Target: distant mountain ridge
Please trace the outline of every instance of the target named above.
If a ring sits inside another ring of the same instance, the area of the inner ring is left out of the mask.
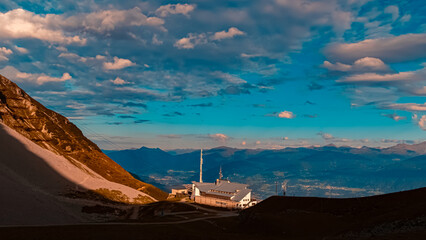
[[[366,147],[358,148],[329,146],[300,148],[286,148],[277,150],[259,149],[240,149],[225,147],[220,147],[203,150],[204,165],[203,170],[204,181],[214,181],[218,176],[219,169],[222,165],[224,175],[234,181],[247,183],[263,198],[275,194],[275,183],[288,180],[288,193],[303,196],[331,196],[350,197],[365,196],[396,191],[407,190],[426,186],[426,169],[420,166],[426,166],[425,143],[410,145],[404,145],[400,144],[389,148],[374,148]],[[171,186],[198,180],[200,151],[196,150],[179,154],[178,149],[170,152],[143,147],[135,150],[110,151],[106,154],[116,161],[126,169],[136,174],[152,184],[160,186]]]
[[[77,165],[81,163],[88,167],[98,174],[108,180],[128,186],[135,189],[139,189],[144,192],[157,199],[165,199],[168,194],[151,185],[140,181],[135,178],[118,164],[112,160],[101,151],[98,146],[85,137],[79,129],[65,117],[53,111],[48,109],[32,98],[15,84],[6,78],[0,75],[0,121],[4,124],[13,129],[41,147],[64,157]]]

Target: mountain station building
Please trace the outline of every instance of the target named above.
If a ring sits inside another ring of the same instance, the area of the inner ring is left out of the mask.
[[[257,203],[256,200],[252,199],[252,190],[248,188],[248,184],[232,183],[228,179],[223,179],[222,170],[220,166],[219,177],[214,183],[204,183],[202,179],[202,175],[203,171],[202,169],[203,163],[203,152],[201,148],[200,159],[200,178],[199,182],[192,181],[192,188],[191,199],[200,204],[208,205],[217,207],[221,207],[231,209],[244,209],[254,205]]]
[[[215,183],[193,182],[193,189],[191,197],[196,203],[208,205],[218,207],[233,209],[244,209],[254,205],[257,203],[256,200],[252,199],[251,189],[249,189],[247,184],[232,183],[228,180],[221,179],[217,179]]]

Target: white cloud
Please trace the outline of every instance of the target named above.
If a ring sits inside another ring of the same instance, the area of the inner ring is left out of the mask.
[[[390,104],[385,106],[384,108],[390,109],[394,109],[408,111],[426,111],[426,103],[422,104],[412,103],[396,103],[394,104]]]
[[[410,21],[411,19],[411,15],[409,14],[407,14],[405,15],[400,18],[400,22],[404,23]]]
[[[74,43],[83,45],[86,43],[86,39],[82,38],[78,35],[70,36],[65,35],[64,31],[59,28],[58,24],[64,20],[59,15],[49,14],[44,16],[35,14],[31,12],[21,9],[16,9],[5,13],[0,13],[0,38],[5,39],[10,39],[33,38],[53,43],[72,44]]]
[[[187,37],[182,38],[175,42],[174,46],[180,49],[193,49],[195,46],[203,44],[207,44],[210,40],[220,40],[228,38],[232,38],[235,36],[244,34],[245,33],[241,31],[234,27],[232,27],[225,31],[217,32],[213,34],[209,33],[209,38],[206,33],[196,34],[193,33],[189,33]]]
[[[222,72],[218,71],[215,71],[210,74],[213,76],[219,78],[223,80],[228,83],[232,84],[233,85],[237,85],[246,83],[248,82],[244,80],[237,76]]]
[[[89,13],[78,16],[73,16],[63,20],[62,24],[65,28],[69,28],[74,30],[78,30],[83,29],[86,31],[91,31],[99,33],[104,33],[109,32],[121,27],[132,26],[160,26],[164,24],[164,20],[160,18],[154,17],[148,17],[142,13],[140,8],[136,7],[128,10],[107,10]]]
[[[72,79],[71,75],[68,73],[64,73],[61,78],[48,76],[43,74],[38,77],[37,78],[37,82],[38,84],[42,84],[48,82],[61,82],[66,81]]]
[[[407,118],[404,116],[400,116],[400,115],[393,113],[395,114],[384,114],[383,116],[390,118],[396,121],[404,120]]]
[[[390,69],[389,68],[381,59],[372,57],[365,57],[355,61],[352,65],[338,62],[334,64],[328,61],[324,61],[323,66],[329,70],[333,71],[350,72],[370,72],[385,71],[389,71]]]
[[[228,38],[232,38],[236,36],[242,35],[246,34],[244,32],[239,30],[238,28],[234,27],[230,27],[227,32],[225,29],[224,31],[216,32],[211,38],[214,40],[220,40]]]
[[[210,138],[216,141],[224,142],[230,138],[226,135],[221,133],[216,133],[218,134],[213,134],[209,135],[209,139]]]
[[[403,35],[385,38],[369,39],[354,43],[330,44],[325,50],[325,55],[330,59],[345,63],[349,63],[365,57],[371,57],[378,58],[386,62],[397,62],[413,60],[423,57],[426,57],[426,34],[407,34]]]
[[[394,21],[398,19],[399,17],[399,10],[398,6],[393,5],[386,7],[384,10],[384,12],[392,15],[392,20]]]
[[[312,20],[315,24],[322,25],[331,24],[333,28],[338,34],[342,34],[344,30],[349,29],[353,20],[352,12],[342,10],[337,1],[316,1],[306,0],[302,1],[290,0],[274,0],[278,5],[285,8],[291,12],[296,18],[304,19],[308,19]]]
[[[262,54],[250,54],[242,53],[239,55],[243,58],[250,58],[263,57],[267,55]]]
[[[0,70],[0,73],[10,79],[14,81],[23,82],[32,82],[41,85],[48,82],[63,82],[72,79],[71,75],[69,73],[65,73],[60,77],[52,77],[45,74],[36,74],[21,72],[15,68],[11,66],[6,66],[6,67]]]
[[[408,72],[403,72],[392,74],[387,74],[367,73],[357,74],[346,77],[342,80],[338,80],[338,82],[388,82],[407,81],[416,80],[416,74],[413,70]]]
[[[1,47],[0,50],[0,61],[7,61],[10,59],[7,56],[13,53],[12,50],[8,49],[4,47]]]
[[[278,117],[281,118],[291,119],[296,117],[293,112],[289,111],[283,111],[279,113],[278,112]]]
[[[132,66],[136,65],[137,64],[131,61],[131,60],[119,58],[118,57],[114,57],[114,61],[112,62],[105,62],[103,65],[104,68],[108,70],[116,70],[121,69]]]
[[[328,133],[320,132],[316,135],[320,135],[323,139],[328,140],[330,140],[335,139],[333,135],[332,135]]]
[[[387,69],[387,67],[382,60],[378,58],[369,57],[365,57],[360,59],[359,59],[354,62],[354,66],[356,67],[357,66],[361,68],[369,68],[372,70],[380,70]]]
[[[347,72],[351,70],[352,69],[352,65],[340,63],[341,62],[334,63],[334,64],[328,61],[324,61],[322,66],[325,68],[329,69],[327,70],[336,71]]]
[[[121,85],[128,84],[130,83],[118,77],[117,78],[113,80],[109,80],[115,85]]]
[[[66,58],[66,59],[80,62],[85,63],[90,62],[88,61],[95,62],[104,62],[106,59],[106,57],[101,55],[97,55],[94,57],[82,57],[77,54],[68,52],[62,52],[58,57],[62,58]]]
[[[61,53],[58,57],[71,59],[80,59],[83,58],[78,55],[74,53],[65,52]]]
[[[29,52],[28,49],[21,47],[17,46],[13,47],[20,53],[23,54],[27,54]]]
[[[154,34],[152,38],[152,44],[156,45],[160,45],[163,44],[163,41],[159,40],[157,34]]]
[[[204,33],[200,34],[195,34],[189,33],[187,37],[180,39],[179,40],[175,42],[174,46],[180,49],[192,49],[197,45],[203,44],[207,43],[207,39],[205,34]]]
[[[86,45],[87,39],[80,36],[81,32],[109,33],[119,28],[133,26],[153,26],[165,30],[163,26],[164,20],[157,17],[146,17],[137,6],[135,8],[127,10],[107,10],[65,17],[64,15],[54,14],[38,14],[22,9],[15,9],[4,13],[0,13],[0,39],[18,39],[33,38],[52,43],[67,44],[73,44]]]
[[[156,11],[156,14],[161,17],[165,17],[172,14],[182,14],[186,16],[189,16],[189,13],[193,11],[195,9],[196,5],[192,4],[167,4],[169,5],[164,5],[159,7]]]
[[[424,115],[419,119],[418,124],[419,125],[421,129],[426,130],[426,115]]]
[[[411,89],[411,93],[415,95],[418,95],[423,96],[421,95],[426,95],[426,86],[420,86],[422,87],[417,87],[413,89]]]

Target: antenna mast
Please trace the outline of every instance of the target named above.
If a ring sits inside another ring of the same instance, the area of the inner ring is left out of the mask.
[[[203,182],[202,179],[202,172],[203,158],[203,152],[201,148],[200,157],[200,178],[199,182],[202,183]]]
[[[220,166],[219,176],[219,180],[222,180],[223,176],[222,171],[222,166]]]
[[[287,188],[288,180],[284,180],[286,181],[283,181],[282,186],[283,196],[286,196]]]

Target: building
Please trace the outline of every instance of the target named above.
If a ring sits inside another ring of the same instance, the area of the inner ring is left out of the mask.
[[[233,209],[243,209],[254,205],[257,203],[256,200],[252,199],[251,189],[249,189],[247,184],[232,183],[228,180],[221,179],[217,179],[215,183],[211,183],[193,182],[193,189],[191,197],[196,203],[198,203],[218,207]]]
[[[202,153],[201,149],[200,164],[200,182],[192,182],[192,190],[191,199],[197,203],[202,204],[218,207],[233,209],[243,209],[254,205],[257,203],[255,199],[252,198],[252,190],[248,188],[248,184],[232,183],[226,179],[222,179],[222,170],[220,167],[219,178],[213,183],[204,183],[202,180],[202,166],[203,162]]]
[[[188,190],[185,186],[181,185],[183,186],[174,186],[171,190],[171,195],[175,196],[184,195],[188,195]]]

